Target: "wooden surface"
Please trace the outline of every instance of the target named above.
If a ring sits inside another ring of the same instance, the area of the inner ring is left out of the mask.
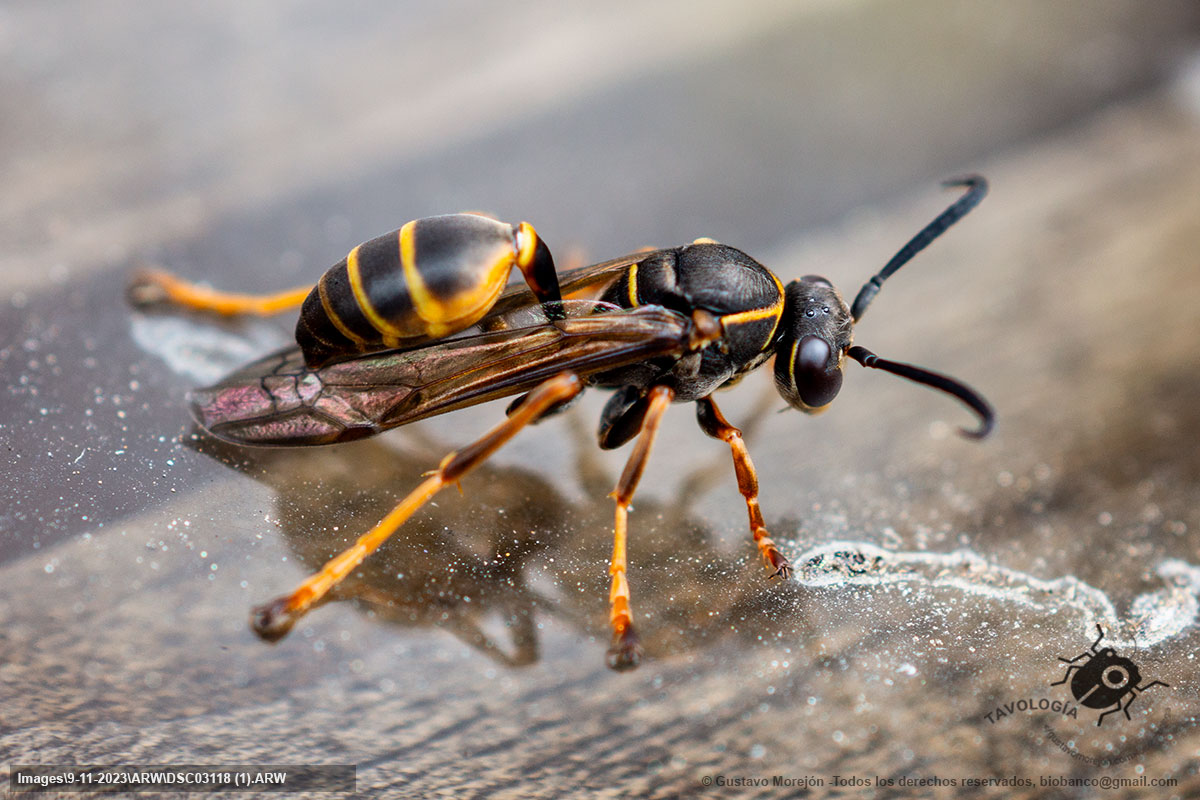
[[[0,519],[0,763],[355,763],[364,796],[958,796],[964,788],[833,788],[833,776],[1032,778],[1033,788],[988,787],[970,796],[1095,797],[1100,788],[1041,788],[1039,777],[1178,779],[1177,787],[1106,789],[1102,797],[1186,797],[1200,791],[1196,648],[1200,643],[1200,373],[1200,92],[1180,61],[1196,19],[1186,3],[1141,16],[1135,3],[1023,5],[1027,25],[926,6],[894,20],[875,5],[771,4],[722,25],[716,5],[566,15],[549,4],[507,13],[406,10],[412,36],[396,37],[399,10],[343,17],[308,7],[289,19],[241,3],[140,16],[122,33],[84,4],[7,10],[1,20],[14,70],[6,71],[7,143],[0,363],[8,387],[1,431],[11,462]],[[591,443],[601,396],[530,431],[414,521],[327,604],[274,647],[251,635],[246,615],[373,522],[447,450],[485,429],[503,412],[495,405],[417,424],[377,440],[315,450],[235,451],[191,435],[185,391],[287,338],[287,321],[241,326],[134,314],[120,304],[123,281],[136,260],[154,260],[233,289],[275,289],[311,279],[355,242],[422,214],[479,207],[535,223],[562,258],[574,249],[596,258],[710,234],[749,251],[785,276],[824,273],[849,294],[947,201],[935,181],[966,168],[987,174],[994,191],[972,215],[886,285],[855,338],[881,355],[953,373],[985,392],[1000,414],[996,436],[978,445],[952,435],[968,417],[949,400],[883,374],[850,368],[838,404],[817,419],[781,413],[765,375],[721,398],[727,416],[750,426],[767,524],[799,569],[786,585],[767,581],[754,555],[725,447],[701,435],[686,407],[669,413],[632,513],[630,582],[649,660],[631,675],[604,669],[611,487],[626,453],[600,454]],[[1049,683],[1094,639],[1095,624],[1159,686],[1098,729],[1093,710],[986,718],[1017,698],[1068,697]],[[705,786],[704,778],[769,779],[796,779],[788,786]],[[61,22],[57,48],[30,34]]]

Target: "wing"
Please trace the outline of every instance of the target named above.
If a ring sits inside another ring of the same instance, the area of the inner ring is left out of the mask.
[[[686,353],[692,325],[686,317],[654,305],[630,310],[617,310],[531,326],[447,339],[419,348],[368,355],[313,370],[307,368],[298,347],[282,351],[246,366],[214,386],[191,393],[192,413],[199,424],[217,437],[240,444],[290,446],[324,444],[358,439],[423,418],[527,391],[556,374],[569,370],[583,377],[660,356]]]

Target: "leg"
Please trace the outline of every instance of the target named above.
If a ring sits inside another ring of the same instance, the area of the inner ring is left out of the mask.
[[[649,405],[642,423],[641,434],[612,495],[616,502],[613,555],[610,566],[610,622],[613,632],[612,645],[608,653],[608,665],[615,670],[625,670],[635,668],[640,661],[641,649],[633,629],[628,582],[626,548],[628,511],[638,483],[642,474],[662,416],[674,397],[673,389],[659,386],[649,392]]]
[[[791,573],[791,564],[779,550],[768,534],[758,502],[758,482],[757,475],[739,429],[731,425],[722,415],[710,396],[697,401],[697,415],[700,426],[708,435],[726,442],[731,448],[739,490],[745,499],[752,535],[765,564],[772,572],[771,577],[778,576],[787,579]]]
[[[275,294],[263,295],[252,295],[221,292],[183,280],[167,272],[154,270],[141,272],[135,275],[128,289],[128,298],[132,305],[142,307],[160,304],[170,304],[199,311],[206,311],[226,316],[243,315],[267,316],[300,306],[310,292],[312,287],[301,287]]]
[[[283,637],[298,619],[381,545],[417,510],[445,486],[455,484],[468,472],[487,458],[528,423],[537,418],[548,408],[565,401],[582,390],[583,385],[579,378],[569,373],[563,373],[545,382],[530,393],[527,400],[508,418],[475,442],[460,451],[448,453],[436,470],[399,503],[395,509],[345,551],[333,558],[289,595],[280,597],[252,611],[252,627],[264,639],[274,641]]]
[[[676,501],[678,508],[685,509],[692,507],[697,500],[722,478],[724,467],[715,461],[690,472],[682,482]],[[743,441],[747,442],[755,438],[759,428],[769,412],[778,404],[779,396],[773,386],[764,384],[754,405],[741,427]]]

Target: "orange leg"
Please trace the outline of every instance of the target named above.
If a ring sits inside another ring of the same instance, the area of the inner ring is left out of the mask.
[[[251,617],[252,627],[264,640],[275,641],[283,637],[299,618],[377,549],[417,510],[445,486],[456,484],[469,471],[484,461],[525,426],[559,403],[565,402],[582,391],[583,385],[578,377],[570,373],[562,373],[536,387],[507,419],[470,445],[445,456],[438,467],[385,517],[347,549],[333,558],[291,593],[254,609]]]
[[[610,565],[610,622],[613,632],[612,645],[608,653],[608,665],[615,670],[628,670],[637,666],[641,656],[641,648],[633,628],[627,572],[627,523],[629,507],[644,469],[662,417],[674,397],[673,389],[659,385],[650,391],[648,409],[643,420],[640,434],[616,488],[611,495],[616,501],[613,554]]]
[[[311,291],[312,287],[300,287],[275,294],[255,295],[222,292],[186,281],[164,271],[146,270],[135,275],[128,289],[128,298],[133,305],[141,307],[162,304],[170,304],[194,310],[211,312],[225,316],[242,315],[266,316],[299,307]]]
[[[758,501],[758,478],[740,430],[728,423],[710,396],[697,401],[697,419],[706,434],[730,444],[739,490],[746,502],[752,535],[765,564],[772,572],[771,577],[789,578],[792,569],[789,561],[779,550],[768,534]]]

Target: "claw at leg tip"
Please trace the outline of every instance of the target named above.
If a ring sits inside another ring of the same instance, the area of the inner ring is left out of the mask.
[[[609,668],[618,671],[628,671],[637,667],[640,663],[643,652],[638,638],[631,628],[627,628],[623,631],[614,634],[613,643],[607,653],[607,664]]]
[[[787,580],[792,577],[793,569],[791,563],[786,557],[776,550],[772,549],[763,555],[765,560],[767,569],[772,571],[768,579],[779,578],[783,580]]]
[[[280,597],[266,604],[255,607],[251,612],[251,627],[258,636],[265,641],[273,643],[283,638],[291,629],[300,615],[288,609],[288,597]]]

